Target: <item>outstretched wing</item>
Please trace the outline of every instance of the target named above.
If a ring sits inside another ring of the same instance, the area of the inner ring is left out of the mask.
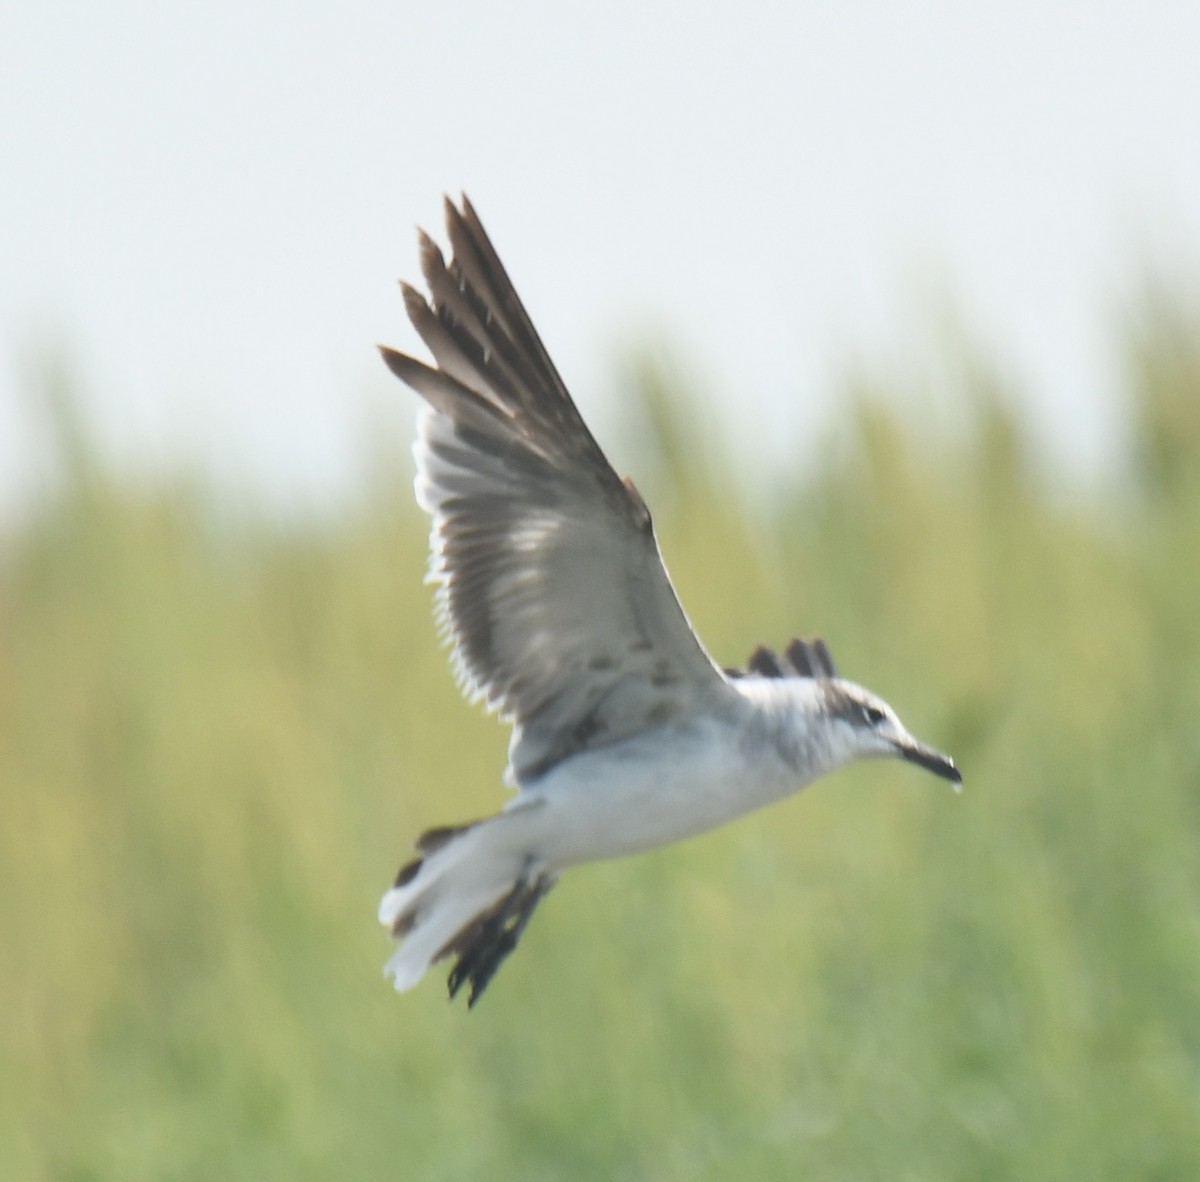
[[[421,233],[421,265],[431,298],[403,285],[407,315],[436,360],[436,369],[386,347],[381,350],[390,369],[424,398],[415,452],[417,501],[432,515],[430,578],[438,584],[438,613],[463,690],[514,724],[508,778],[519,785],[532,780],[569,754],[618,740],[696,709],[697,700],[733,692],[692,631],[672,587],[656,543],[649,512],[633,485],[615,474],[573,403],[471,205],[464,196],[461,209],[446,200],[446,223],[453,254],[449,265],[432,239]]]

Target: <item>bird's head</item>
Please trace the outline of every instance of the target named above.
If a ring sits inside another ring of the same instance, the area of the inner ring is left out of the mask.
[[[856,759],[894,757],[916,764],[951,782],[956,791],[961,789],[962,778],[952,758],[921,742],[907,731],[892,708],[882,699],[854,683],[830,677],[823,685],[824,706],[831,724],[831,745],[839,762],[849,762]]]

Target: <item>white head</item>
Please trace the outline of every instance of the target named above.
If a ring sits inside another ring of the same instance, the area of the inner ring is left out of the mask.
[[[919,741],[907,731],[892,708],[883,700],[857,684],[836,678],[825,678],[819,684],[819,694],[829,726],[830,753],[839,764],[863,758],[900,758],[918,765],[951,782],[958,791],[961,787],[961,775],[951,757]]]
[[[901,758],[916,764],[951,782],[958,791],[963,781],[953,759],[912,737],[887,702],[862,687],[838,677],[829,649],[822,640],[805,641],[797,638],[780,655],[761,645],[751,654],[746,671],[725,670],[744,694],[762,704],[786,702],[797,724],[782,731],[790,740],[802,736],[791,752],[791,760],[810,777],[862,758]]]

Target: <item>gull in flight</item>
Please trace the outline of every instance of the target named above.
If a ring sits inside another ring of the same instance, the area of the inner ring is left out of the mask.
[[[503,811],[482,820],[428,830],[380,903],[379,919],[399,943],[385,970],[399,991],[414,987],[434,962],[451,957],[450,996],[467,984],[473,1006],[516,943],[534,910],[564,870],[579,863],[629,854],[698,834],[795,792],[827,772],[861,758],[900,757],[961,786],[954,760],[913,738],[886,701],[838,675],[824,642],[793,640],[781,654],[759,646],[744,671],[724,670],[712,660],[689,624],[663,564],[647,507],[631,480],[618,477],[575,406],[472,206],[465,198],[444,204],[451,259],[422,231],[419,256],[429,296],[403,284],[406,314],[436,361],[433,366],[383,346],[388,367],[423,399],[416,444],[416,500],[432,519],[429,580],[436,584],[436,612],[461,688],[513,726],[505,781],[517,791]]]

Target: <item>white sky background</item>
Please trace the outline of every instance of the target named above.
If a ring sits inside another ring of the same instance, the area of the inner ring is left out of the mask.
[[[623,0],[597,5],[360,1],[326,5],[220,0],[194,5],[0,2],[0,507],[15,505],[46,473],[45,437],[25,391],[39,346],[68,346],[92,427],[112,457],[136,467],[169,468],[181,457],[283,507],[338,502],[360,477],[367,435],[383,420],[407,432],[415,402],[381,367],[375,341],[415,347],[393,279],[417,276],[413,224],[441,232],[440,194],[465,189],[473,198],[557,362],[603,437],[620,389],[620,350],[664,335],[737,426],[735,441],[764,431],[782,464],[799,457],[813,423],[828,424],[838,377],[854,357],[889,364],[918,354],[946,298],[1016,378],[1039,434],[1066,473],[1087,477],[1110,463],[1119,439],[1120,313],[1149,262],[1186,282],[1200,278],[1200,8],[1196,3],[964,3],[676,4]]]

